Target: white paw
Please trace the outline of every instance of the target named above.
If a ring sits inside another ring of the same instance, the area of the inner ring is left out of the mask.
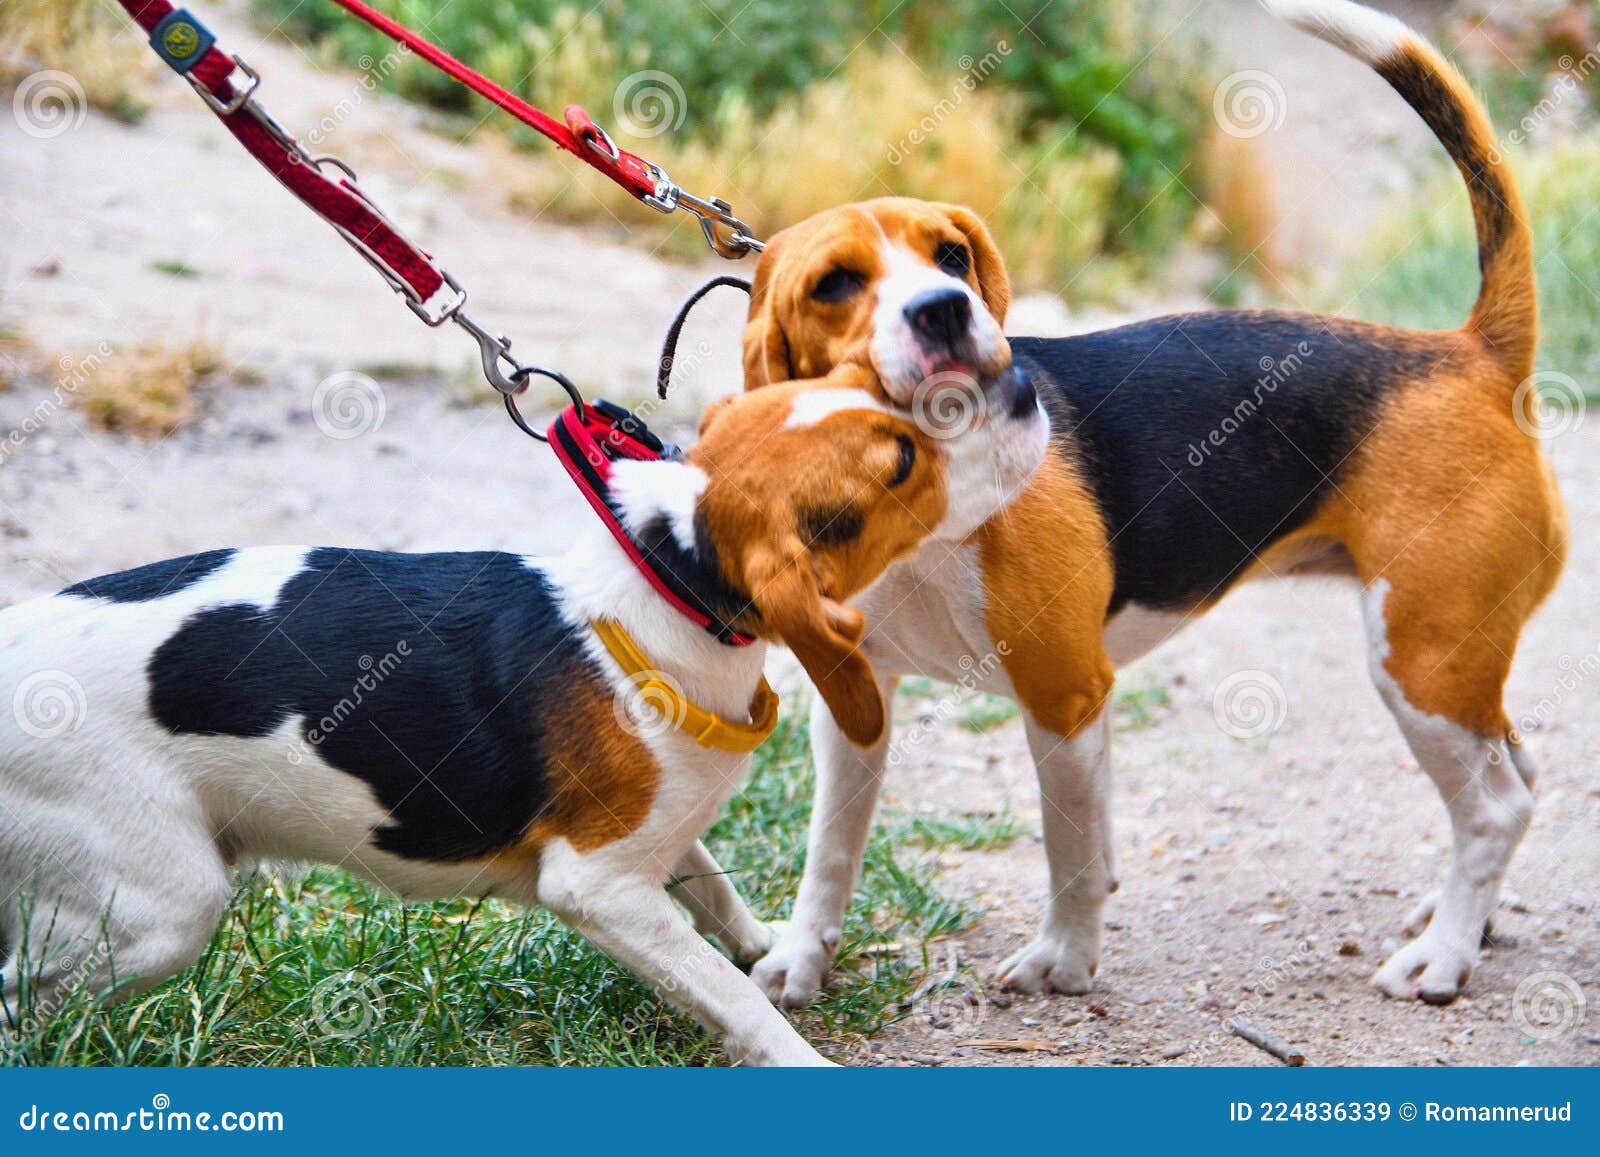
[[[820,990],[838,944],[838,933],[833,934],[831,940],[793,924],[779,925],[775,944],[751,971],[751,978],[776,1006],[783,1008],[798,1008],[809,1002]]]
[[[997,977],[1004,987],[1031,994],[1052,993],[1080,995],[1090,992],[1098,965],[1098,955],[1094,948],[1074,940],[1048,938],[1043,935],[1001,964]]]
[[[1461,994],[1477,958],[1476,943],[1469,947],[1447,941],[1444,937],[1425,932],[1421,936],[1401,947],[1374,974],[1371,983],[1388,995],[1397,999],[1420,1000],[1432,1004],[1448,1004]]]
[[[780,938],[787,926],[785,922],[764,922],[752,920],[737,933],[730,932],[718,938],[731,959],[742,968],[748,969],[770,951]]]

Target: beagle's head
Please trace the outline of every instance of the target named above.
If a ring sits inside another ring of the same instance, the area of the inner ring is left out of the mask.
[[[768,243],[755,272],[749,320],[744,333],[744,364],[747,389],[789,380],[819,376],[842,364],[873,369],[887,398],[904,407],[912,404],[919,387],[963,377],[985,384],[1010,366],[1010,350],[1001,330],[1009,300],[1009,285],[1002,258],[982,221],[967,208],[904,198],[882,198],[825,211],[776,234]]]
[[[1046,453],[1047,423],[1036,408],[971,425],[955,434],[930,431],[881,402],[872,372],[847,366],[821,380],[795,382],[724,399],[702,416],[700,439],[681,463],[618,463],[612,484],[635,531],[654,522],[668,532],[657,536],[698,575],[700,588],[720,591],[728,620],[747,633],[787,645],[805,668],[845,734],[864,747],[876,742],[885,728],[885,708],[868,661],[858,647],[866,627],[860,612],[844,604],[930,537],[961,540],[1005,506],[1031,477]]]

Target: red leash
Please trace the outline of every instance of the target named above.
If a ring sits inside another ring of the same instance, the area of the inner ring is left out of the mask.
[[[547,137],[558,146],[597,169],[648,206],[666,214],[683,207],[698,217],[707,245],[719,255],[732,260],[763,249],[763,245],[733,213],[728,202],[720,198],[700,198],[675,185],[660,166],[621,148],[581,105],[569,104],[564,108],[564,124],[474,70],[413,31],[360,0],[332,0],[337,5],[395,41],[408,47],[441,71]]]
[[[221,52],[214,36],[189,10],[175,9],[168,0],[118,0],[122,7],[149,35],[150,46],[192,86],[235,138],[306,206],[325,220],[402,295],[413,312],[431,327],[452,320],[477,341],[484,375],[507,398],[523,390],[528,374],[544,373],[556,380],[578,401],[576,391],[560,375],[521,364],[510,355],[510,340],[494,335],[463,312],[467,292],[423,250],[407,239],[359,187],[354,170],[334,157],[312,155],[255,100],[261,77],[242,58]],[[721,198],[702,199],[677,187],[659,166],[620,149],[580,106],[568,106],[564,125],[471,69],[396,22],[356,0],[334,1],[534,128],[620,185],[642,202],[665,214],[684,207],[698,218],[709,247],[732,260],[763,247]]]
[[[359,0],[331,0],[335,4],[411,50],[443,72],[547,137],[556,145],[591,165],[647,204],[655,197],[660,171],[655,165],[618,147],[578,104],[565,107],[565,125],[467,66],[401,24]]]

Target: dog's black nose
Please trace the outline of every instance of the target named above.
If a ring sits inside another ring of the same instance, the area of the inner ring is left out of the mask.
[[[965,337],[971,317],[970,299],[966,293],[957,288],[941,288],[924,292],[911,299],[903,308],[903,315],[916,333],[923,339],[949,347],[954,345]]]
[[[1013,380],[1013,392],[1010,415],[1014,419],[1022,419],[1030,416],[1038,408],[1038,396],[1037,391],[1030,377],[1021,371],[1013,368],[1009,373]]]

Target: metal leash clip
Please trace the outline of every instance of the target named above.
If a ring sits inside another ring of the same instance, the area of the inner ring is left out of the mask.
[[[658,166],[652,165],[656,183],[655,194],[642,199],[644,203],[664,214],[669,214],[680,208],[686,209],[697,217],[706,242],[713,252],[726,259],[737,260],[752,252],[762,252],[765,244],[754,235],[750,227],[733,213],[730,203],[721,198],[703,199],[681,188]]]
[[[334,224],[335,231],[384,278],[393,290],[401,296],[409,309],[430,328],[436,328],[451,320],[477,342],[483,374],[490,384],[508,399],[525,388],[528,375],[541,374],[558,378],[570,395],[575,389],[559,375],[520,363],[511,354],[510,339],[492,334],[463,311],[468,295],[464,287],[446,270],[436,269],[444,285],[430,300],[420,300],[414,290],[369,246],[347,229]],[[395,236],[404,239],[404,235],[360,187],[357,172],[343,160],[330,155],[314,155],[258,104],[251,102],[248,110],[296,161],[319,170],[331,166],[346,177],[346,188],[395,231]],[[434,302],[448,291],[443,302]]]

